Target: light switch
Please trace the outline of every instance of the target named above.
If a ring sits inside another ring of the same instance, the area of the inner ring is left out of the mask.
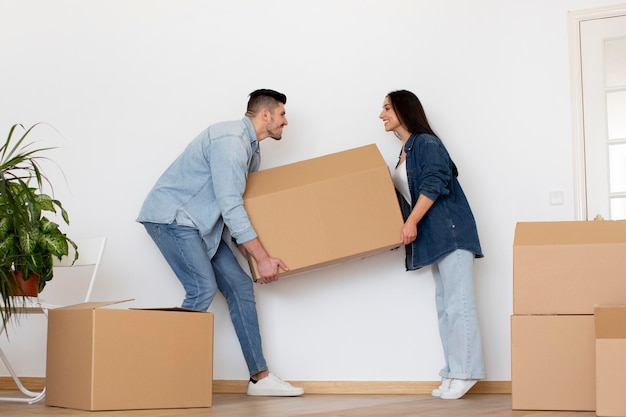
[[[550,204],[553,205],[563,205],[564,203],[564,195],[563,191],[554,191],[550,192]]]

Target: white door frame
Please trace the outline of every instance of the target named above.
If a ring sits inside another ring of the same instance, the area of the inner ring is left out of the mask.
[[[580,24],[584,21],[626,15],[626,4],[569,12],[569,40],[572,117],[574,183],[574,204],[576,220],[588,220],[588,215],[586,194],[585,151],[582,86],[581,55]]]

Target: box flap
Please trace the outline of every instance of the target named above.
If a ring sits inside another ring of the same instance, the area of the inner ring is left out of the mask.
[[[74,309],[94,309],[106,306],[118,304],[135,300],[133,299],[127,299],[125,300],[111,301],[89,302],[82,303],[68,306],[60,307],[57,309],[67,309],[65,310]]]
[[[626,220],[622,220],[614,221],[606,220],[604,221],[572,221],[550,222],[521,222],[517,223],[515,231],[514,246],[553,245],[584,244],[611,243],[626,243]]]
[[[262,172],[254,172],[249,174],[244,199],[250,200],[258,196],[265,196],[272,193],[294,188],[298,188],[312,184],[329,180],[356,172],[364,172],[381,167],[389,169],[375,144],[371,144],[360,147],[323,156],[263,170]]]
[[[601,339],[626,339],[626,306],[594,306],[594,315],[596,338]]]
[[[129,310],[133,310],[154,311],[177,311],[184,312],[205,313],[209,313],[206,311],[202,311],[196,310],[180,307],[155,307],[151,308],[143,307],[145,308],[138,307],[136,308],[129,308]]]

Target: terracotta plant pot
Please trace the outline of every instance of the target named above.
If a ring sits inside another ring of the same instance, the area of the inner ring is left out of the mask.
[[[13,275],[15,279],[14,296],[38,297],[39,281],[39,276],[35,274],[31,274],[29,279],[25,280],[21,271],[15,271]]]

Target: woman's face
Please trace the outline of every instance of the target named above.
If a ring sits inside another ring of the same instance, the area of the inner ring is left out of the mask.
[[[381,113],[380,112],[379,118],[383,121],[384,127],[387,132],[393,131],[398,133],[397,131],[401,126],[400,122],[388,96],[384,100]]]

